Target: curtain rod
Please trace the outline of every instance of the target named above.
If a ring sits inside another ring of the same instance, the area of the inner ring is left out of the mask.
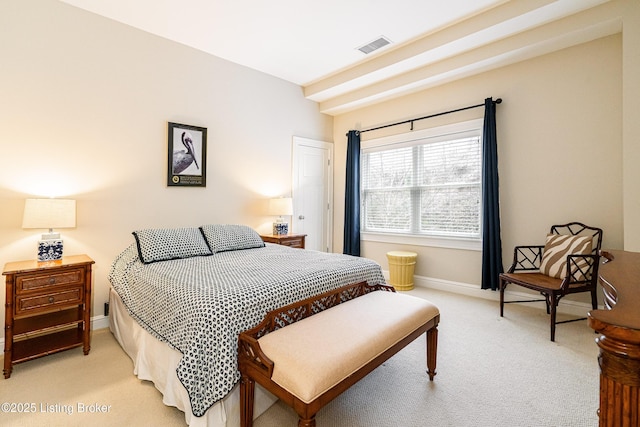
[[[430,115],[418,118],[407,120],[400,122],[385,125],[359,131],[362,133],[377,130],[393,126],[409,123],[411,123],[411,130],[413,130],[413,122],[421,120],[435,117],[448,114],[457,112],[469,109],[482,107],[486,105],[483,103],[457,109]],[[501,98],[497,98],[494,102],[494,104],[499,104],[503,101]]]

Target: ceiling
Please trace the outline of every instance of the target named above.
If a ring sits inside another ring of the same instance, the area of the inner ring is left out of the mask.
[[[622,27],[610,0],[331,0],[316,2],[300,0],[108,0],[61,0],[66,3],[300,85],[306,97],[319,103],[321,112],[336,114],[507,64],[618,32]],[[389,39],[392,43],[367,55],[357,49],[381,37]]]

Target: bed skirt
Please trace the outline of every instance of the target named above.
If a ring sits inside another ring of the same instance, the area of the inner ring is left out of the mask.
[[[163,403],[168,406],[174,406],[185,413],[185,420],[190,427],[235,427],[240,425],[240,410],[239,385],[235,386],[233,390],[222,400],[213,405],[202,417],[197,417],[192,414],[190,401],[186,390],[177,377],[176,370],[182,354],[156,338],[145,330],[129,315],[118,294],[111,287],[109,298],[110,305],[109,314],[109,321],[110,329],[118,342],[132,360],[134,365],[134,373],[139,379],[153,382],[155,386],[163,395]],[[256,384],[254,417],[258,416],[269,408],[278,399],[274,396]]]

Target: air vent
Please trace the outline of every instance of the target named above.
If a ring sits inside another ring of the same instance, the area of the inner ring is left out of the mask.
[[[391,41],[384,37],[381,37],[357,49],[366,54],[368,54],[387,45],[391,43]]]

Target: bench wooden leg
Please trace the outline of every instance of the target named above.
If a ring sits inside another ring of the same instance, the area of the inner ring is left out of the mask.
[[[252,427],[253,423],[254,398],[255,386],[255,381],[248,377],[243,375],[240,382],[240,409],[241,413],[240,415],[241,427]]]
[[[298,427],[316,427],[316,424],[315,415],[314,415],[308,419],[304,419],[300,416],[298,423]]]
[[[437,345],[438,331],[436,326],[428,330],[426,334],[427,348],[427,372],[432,382],[436,374],[436,367]]]

